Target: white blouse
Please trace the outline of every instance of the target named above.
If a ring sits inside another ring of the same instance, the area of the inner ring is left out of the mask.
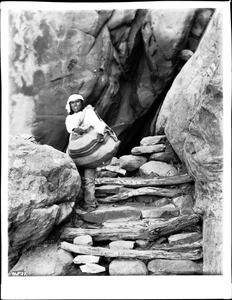
[[[106,125],[102,120],[100,120],[94,111],[93,107],[89,104],[84,110],[67,116],[65,121],[66,127],[68,132],[71,133],[73,129],[79,127],[83,129],[85,129],[89,127],[89,126],[93,126],[95,130],[99,133],[103,134],[105,129]]]

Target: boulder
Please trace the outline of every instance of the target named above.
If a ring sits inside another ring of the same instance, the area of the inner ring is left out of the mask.
[[[59,151],[48,145],[39,145],[18,136],[10,136],[9,141],[9,150],[8,154],[9,160],[9,171],[8,176],[9,186],[8,201],[9,243],[9,258],[16,260],[23,248],[36,245],[46,239],[53,227],[66,219],[70,214],[80,189],[81,181],[80,176],[73,161],[66,154]]]
[[[26,252],[22,255],[15,266],[10,270],[9,275],[12,276],[17,275],[17,272],[25,272],[24,276],[64,276],[68,274],[73,262],[73,258],[70,252],[68,252],[62,249],[56,244],[44,244],[35,248]]]
[[[133,171],[139,169],[143,164],[147,162],[147,158],[142,156],[126,155],[120,157],[120,167],[126,170],[127,171]]]
[[[188,260],[177,260],[161,259],[157,259],[149,262],[147,267],[149,272],[149,275],[187,275],[202,274],[202,268],[196,263],[192,261]]]
[[[178,172],[175,167],[174,167],[169,164],[163,162],[153,161],[149,161],[140,167],[139,171],[140,171],[141,176],[145,177],[149,177],[164,176],[173,176],[177,174]]]
[[[109,265],[109,274],[112,275],[120,276],[121,275],[125,276],[128,275],[147,275],[147,268],[145,264],[145,263],[140,260],[136,259],[131,260],[127,259],[114,259]]]

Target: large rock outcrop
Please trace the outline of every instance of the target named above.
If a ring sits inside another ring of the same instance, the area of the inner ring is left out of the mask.
[[[174,10],[163,10],[130,9],[126,10],[52,11],[11,11],[10,16],[10,128],[11,134],[26,133],[32,133],[41,144],[48,144],[64,152],[68,141],[68,135],[65,128],[64,121],[66,116],[65,105],[68,96],[73,93],[81,93],[86,100],[86,104],[92,104],[103,119],[111,126],[122,141],[122,148],[136,137],[136,133],[141,127],[138,122],[149,110],[154,103],[159,103],[175,77],[180,59],[180,51],[185,48],[191,28],[198,13],[198,9]],[[152,108],[152,120],[155,115]]]
[[[80,189],[81,181],[79,174],[73,161],[65,154],[47,145],[38,145],[30,141],[18,136],[11,136],[9,140],[9,161],[8,206],[9,254],[10,266],[18,257],[22,251],[43,241],[48,235],[54,227],[66,219],[72,211]]]
[[[156,127],[156,133],[165,133],[173,148],[181,160],[185,162],[189,172],[194,176],[196,189],[195,195],[196,201],[196,207],[203,212],[205,218],[204,227],[204,273],[221,274],[222,244],[222,182],[223,160],[223,139],[222,124],[223,102],[222,77],[222,15],[217,11],[213,16],[201,41],[195,54],[190,58],[176,78],[166,97],[160,112]]]

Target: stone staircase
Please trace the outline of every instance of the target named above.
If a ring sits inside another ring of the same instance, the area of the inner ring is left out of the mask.
[[[132,149],[130,154],[112,160],[111,164],[98,169],[98,174],[96,180],[96,191],[95,195],[100,205],[94,212],[84,212],[80,207],[76,207],[75,213],[70,223],[66,225],[61,234],[61,248],[73,253],[73,268],[70,275],[175,275],[202,274],[202,232],[201,219],[194,211],[194,181],[186,172],[185,168],[179,160],[165,136],[153,136],[142,139],[139,146]]]

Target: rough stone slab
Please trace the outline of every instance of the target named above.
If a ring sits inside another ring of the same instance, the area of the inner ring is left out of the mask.
[[[149,207],[141,209],[142,214],[142,218],[170,218],[179,216],[179,209],[174,206],[175,205],[170,204],[162,207],[154,207],[156,208]]]
[[[74,263],[77,264],[95,264],[99,262],[100,258],[99,256],[87,255],[77,255],[73,260]]]
[[[145,263],[141,261],[136,259],[132,260],[122,259],[116,259],[118,260],[113,260],[109,265],[109,274],[112,275],[147,275],[148,272]]]
[[[80,236],[76,237],[73,241],[73,244],[78,245],[84,245],[91,246],[93,244],[93,240],[91,236],[89,235],[82,235],[84,236]]]
[[[105,267],[101,266],[97,264],[84,264],[86,265],[81,265],[80,268],[83,273],[96,274],[101,273],[106,271]]]
[[[166,146],[162,144],[156,144],[158,145],[146,146],[142,146],[134,147],[131,151],[132,154],[134,155],[138,155],[154,153],[161,152],[165,150],[166,148]]]
[[[127,206],[123,206],[115,207],[111,205],[102,206],[104,205],[98,207],[95,211],[87,213],[80,214],[80,217],[84,220],[91,223],[96,223],[100,224],[106,222],[117,222],[137,220],[141,219],[141,211],[135,208]]]
[[[121,168],[126,170],[127,171],[133,171],[139,169],[143,164],[147,162],[147,158],[142,156],[129,155],[125,155],[120,157],[120,166]]]
[[[146,177],[168,176],[172,176],[177,175],[178,172],[176,168],[175,168],[169,164],[163,162],[153,161],[149,161],[140,167],[139,171],[141,175],[141,176]]]
[[[149,146],[159,144],[165,143],[166,139],[166,135],[160,135],[156,136],[152,136],[144,137],[140,142],[140,146]]]
[[[196,263],[190,260],[175,260],[161,259],[157,259],[149,262],[147,268],[148,268],[149,274],[156,275],[185,275],[198,274],[202,274],[203,272],[202,268]]]
[[[172,244],[179,244],[192,243],[201,239],[202,238],[202,234],[197,232],[192,232],[188,233],[183,233],[172,235],[168,238],[169,243]]]
[[[124,249],[133,249],[134,247],[135,242],[131,241],[117,240],[119,241],[114,241],[109,244],[109,248],[112,249],[119,249],[117,250]]]

